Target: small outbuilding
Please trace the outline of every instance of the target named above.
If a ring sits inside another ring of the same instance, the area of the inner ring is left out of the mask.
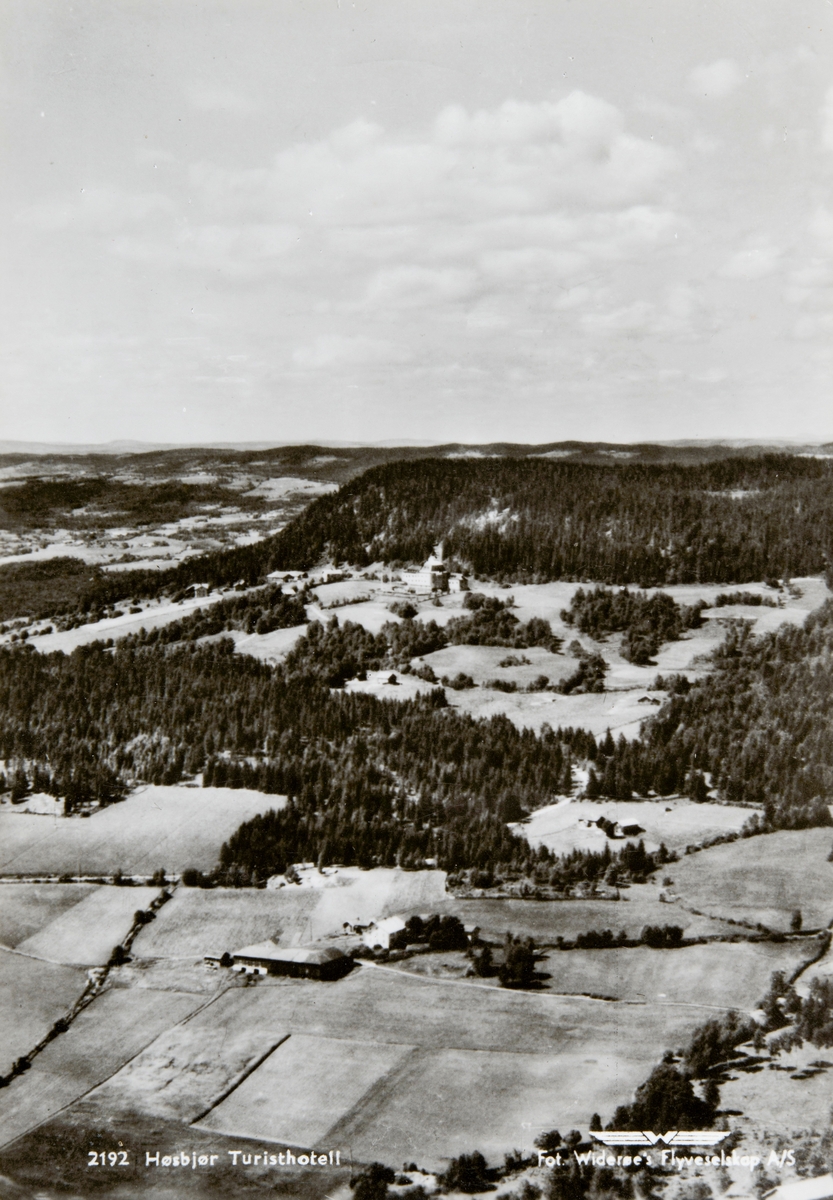
[[[232,953],[233,969],[240,973],[264,975],[271,974],[325,980],[337,979],[349,972],[353,965],[352,960],[341,951],[333,947],[304,947],[282,948],[269,941],[246,947]]]

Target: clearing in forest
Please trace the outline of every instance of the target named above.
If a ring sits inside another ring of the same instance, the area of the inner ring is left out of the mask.
[[[623,828],[633,826],[639,830],[625,839],[635,843],[641,839],[649,850],[658,848],[663,841],[668,848],[679,852],[710,837],[740,830],[756,810],[737,806],[694,802],[685,798],[675,797],[641,801],[589,800],[566,800],[537,809],[525,820],[513,826],[514,832],[525,837],[534,846],[544,845],[560,855],[576,850],[600,852],[607,846],[612,852],[622,847],[623,839],[611,839],[595,824],[601,817]]]

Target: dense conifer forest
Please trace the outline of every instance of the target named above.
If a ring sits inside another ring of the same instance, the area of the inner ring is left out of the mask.
[[[65,654],[41,655],[25,645],[0,649],[0,751],[9,768],[5,784],[19,800],[32,787],[65,797],[67,810],[117,800],[138,780],[169,784],[202,770],[206,785],[248,787],[294,797],[287,810],[244,825],[223,852],[223,870],[247,881],[290,860],[414,864],[431,858],[451,870],[471,868],[525,872],[559,885],[567,878],[546,850],[533,851],[506,826],[572,786],[571,762],[591,763],[588,794],[623,798],[682,791],[702,801],[710,782],[724,800],[763,806],[752,818],[762,829],[831,824],[825,800],[833,785],[833,750],[828,720],[833,703],[833,603],[826,604],[802,629],[790,626],[756,639],[738,624],[715,655],[715,673],[687,689],[677,689],[635,742],[607,737],[600,743],[582,730],[518,730],[505,716],[479,721],[449,708],[441,688],[409,701],[385,700],[335,687],[362,670],[369,654],[390,653],[387,641],[350,624],[312,625],[281,667],[271,667],[234,652],[230,639],[200,643],[169,627],[107,646],[99,642]],[[579,878],[605,875],[612,860],[585,856],[575,867]],[[633,873],[651,869],[644,861],[625,867]],[[392,627],[409,635],[420,622]]]

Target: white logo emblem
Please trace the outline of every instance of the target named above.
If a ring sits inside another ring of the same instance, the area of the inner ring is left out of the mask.
[[[637,1132],[629,1131],[591,1131],[591,1136],[609,1146],[648,1146],[662,1142],[667,1145],[682,1146],[712,1146],[726,1138],[730,1131],[704,1131],[670,1131],[663,1134],[656,1134],[650,1131]]]

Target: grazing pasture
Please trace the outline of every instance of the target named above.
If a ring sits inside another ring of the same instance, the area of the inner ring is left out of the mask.
[[[730,935],[739,931],[724,922],[694,915],[677,904],[660,903],[657,897],[659,887],[648,885],[634,885],[621,891],[619,901],[590,900],[542,901],[489,898],[449,900],[437,910],[457,915],[464,923],[478,926],[485,941],[500,941],[508,930],[517,935],[533,937],[537,945],[552,945],[560,935],[569,941],[585,931],[610,929],[615,935],[624,929],[629,938],[637,938],[646,925],[674,924],[683,928],[686,937]]]
[[[20,944],[20,951],[54,962],[92,966],[106,964],[114,946],[122,941],[131,928],[135,911],[146,909],[159,894],[159,888],[139,887],[97,886],[84,898]]]
[[[87,897],[96,887],[91,884],[51,884],[5,883],[0,886],[0,944],[13,947],[37,933],[56,918]]]
[[[202,997],[141,989],[111,989],[106,991],[81,1012],[68,1031],[55,1039],[34,1060],[31,1069],[0,1091],[0,1146],[5,1145],[46,1120],[105,1080],[158,1036],[160,1032],[185,1016],[202,1002]]]
[[[789,975],[818,949],[815,940],[804,939],[800,942],[772,943],[715,943],[670,950],[656,950],[645,947],[605,950],[578,950],[550,953],[538,969],[550,974],[547,986],[557,992],[597,994],[631,1002],[643,1001],[652,1005],[689,1004],[693,1007],[754,1009],[766,992],[772,973],[779,969]]]
[[[568,853],[575,849],[602,851],[606,844],[612,851],[622,845],[622,840],[610,839],[594,823],[602,817],[622,825],[637,824],[642,831],[626,839],[632,842],[642,839],[649,850],[664,842],[668,848],[680,852],[689,844],[695,844],[715,835],[739,831],[755,810],[722,804],[696,803],[682,797],[641,801],[606,801],[566,800],[537,809],[524,821],[513,826],[513,830],[536,847],[543,844],[558,854]],[[676,866],[669,867],[672,874]]]
[[[687,906],[709,914],[729,917],[754,924],[759,922],[776,929],[787,930],[795,909],[801,910],[805,929],[827,926],[833,918],[833,862],[827,861],[833,841],[833,830],[828,827],[794,831],[780,831],[710,848],[684,858],[672,867],[676,890]]]
[[[199,1123],[199,1127],[222,1133],[298,1145],[323,1148],[329,1130],[372,1091],[386,1090],[384,1085],[414,1049],[410,1046],[326,1038],[294,1033],[265,1059],[263,1064]]]
[[[173,899],[161,908],[156,920],[142,930],[133,945],[134,954],[145,957],[183,957],[219,953],[269,938],[284,946],[294,946],[342,932],[344,921],[367,921],[409,909],[422,911],[435,908],[445,899],[445,872],[428,870],[415,872],[383,868],[364,871],[354,867],[340,870],[328,869],[325,875],[304,872],[304,884],[264,890],[236,889],[178,889]]]
[[[0,811],[0,873],[8,875],[38,874],[109,875],[120,869],[126,874],[151,874],[160,867],[174,875],[191,866],[207,872],[215,867],[222,843],[245,821],[262,812],[282,806],[286,799],[246,789],[196,788],[169,786],[144,786],[123,801],[95,813],[90,817],[52,818],[26,813]]]
[[[0,953],[0,1074],[7,1074],[14,1061],[27,1053],[45,1036],[56,1020],[63,1016],[83,992],[88,982],[84,972],[70,967],[40,962],[22,955],[4,951]],[[0,1108],[0,1126],[2,1126],[2,1112]],[[1,1098],[6,1091],[0,1091]]]
[[[765,1142],[768,1133],[776,1129],[780,1137],[787,1137],[822,1126],[823,1117],[828,1113],[833,1082],[833,1056],[828,1048],[820,1050],[811,1043],[805,1043],[802,1047],[778,1054],[761,1070],[753,1072],[738,1070],[721,1086],[721,1103],[723,1107],[744,1113],[743,1127],[752,1141],[758,1136],[759,1144]]]

